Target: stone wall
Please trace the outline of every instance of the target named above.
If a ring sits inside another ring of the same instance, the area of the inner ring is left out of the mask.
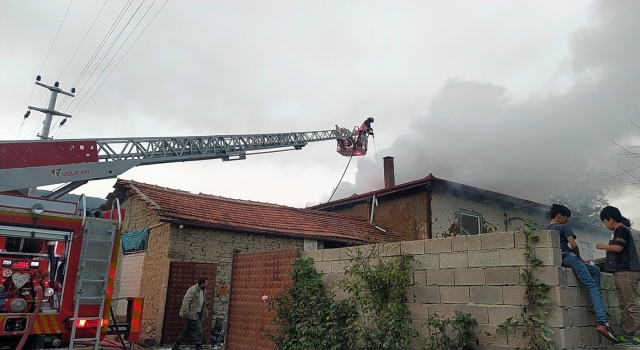
[[[501,332],[495,336],[484,336],[484,331],[495,333],[498,325],[510,317],[518,317],[522,306],[525,288],[520,282],[520,274],[525,266],[524,249],[525,235],[521,232],[505,232],[395,243],[385,248],[386,255],[410,254],[414,256],[414,282],[407,292],[413,324],[423,337],[426,333],[419,326],[430,313],[437,312],[440,316],[451,317],[455,310],[470,313],[478,323],[475,329],[481,343],[478,349],[512,349],[518,347],[520,339],[511,339]],[[590,348],[604,348],[608,343],[595,332],[595,317],[588,312],[588,295],[570,269],[560,267],[561,259],[558,233],[554,231],[534,231],[541,239],[535,246],[537,257],[543,261],[543,267],[534,274],[551,287],[549,293],[552,304],[545,323],[554,329],[554,341],[561,349]],[[327,274],[324,278],[328,285],[343,277],[344,269],[349,263],[352,248],[342,248],[307,252],[308,256],[314,258],[317,269]],[[612,275],[602,273],[603,297],[614,328],[619,324],[619,309],[615,292],[609,290],[613,285]]]
[[[159,343],[161,332],[163,313],[158,312],[164,308],[169,267],[168,251],[169,245],[169,224],[159,224],[159,217],[147,204],[133,197],[128,197],[121,206],[126,210],[123,232],[128,232],[145,228],[150,228],[148,247],[144,260],[140,285],[140,296],[144,298],[144,308],[142,326],[142,339],[152,339]],[[122,264],[122,254],[121,247],[119,247],[119,261],[117,271],[117,276],[121,276]],[[119,285],[116,281],[115,291],[119,290]]]
[[[210,290],[215,290],[215,284],[230,284],[232,256],[234,250],[239,250],[243,253],[298,248],[301,252],[303,248],[303,239],[278,237],[244,233],[189,227],[185,226],[182,230],[172,225],[168,255],[170,261],[217,263],[217,281],[210,281]],[[222,317],[226,322],[228,306],[228,294],[223,295],[216,295],[214,299],[214,313],[213,318]],[[318,242],[319,248],[323,245]]]

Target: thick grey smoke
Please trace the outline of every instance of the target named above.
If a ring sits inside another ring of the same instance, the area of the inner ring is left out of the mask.
[[[602,1],[594,8],[597,24],[579,29],[569,39],[571,56],[566,67],[558,67],[558,75],[572,76],[572,84],[562,91],[551,94],[532,95],[521,102],[510,99],[509,86],[498,86],[491,83],[458,79],[449,79],[433,99],[428,114],[413,117],[410,132],[394,140],[388,148],[378,150],[377,160],[358,159],[355,184],[342,183],[336,194],[336,198],[380,188],[382,184],[382,156],[395,156],[396,182],[400,183],[433,174],[439,177],[534,200],[541,200],[554,193],[565,191],[577,191],[594,179],[584,176],[588,168],[603,169],[613,175],[622,172],[617,162],[628,168],[636,166],[634,162],[619,155],[619,150],[611,140],[630,145],[640,132],[631,125],[631,120],[640,121],[640,64],[640,23],[637,19],[640,12],[640,1]],[[614,180],[605,184],[612,188],[613,196],[628,196],[633,188],[620,188]],[[383,134],[384,130],[376,129],[377,134]]]

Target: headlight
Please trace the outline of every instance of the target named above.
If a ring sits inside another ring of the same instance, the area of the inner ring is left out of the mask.
[[[44,291],[44,296],[47,297],[51,297],[54,293],[54,292],[53,288],[46,288]]]

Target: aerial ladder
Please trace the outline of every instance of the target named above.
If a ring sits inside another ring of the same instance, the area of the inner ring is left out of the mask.
[[[362,156],[367,153],[368,133],[357,126],[350,130],[336,126],[333,130],[262,134],[177,137],[117,138],[22,141],[0,141],[0,287],[0,350],[5,345],[12,349],[38,349],[66,344],[65,349],[74,349],[76,345],[87,345],[96,350],[112,328],[107,319],[112,297],[123,215],[118,200],[106,216],[91,217],[82,196],[78,204],[57,199],[91,180],[115,178],[135,166],[215,159],[226,161],[241,160],[251,155],[301,149],[312,142],[336,140],[338,153],[347,157]],[[125,335],[133,348],[133,343],[140,333],[141,320],[128,312],[128,329]],[[40,197],[26,196],[27,189],[61,183],[61,187]],[[137,315],[142,315],[143,298],[129,298],[129,308],[138,310]]]
[[[0,141],[0,192],[18,191],[33,187],[60,184],[66,184],[54,191],[48,193],[43,197],[54,199],[68,193],[91,180],[114,178],[137,166],[178,162],[218,159],[225,161],[242,160],[251,155],[301,149],[309,143],[332,140],[337,141],[337,152],[344,156],[362,156],[367,154],[368,134],[355,127],[352,131],[336,125],[335,129],[316,131],[263,134],[174,137],[112,138],[24,141]]]

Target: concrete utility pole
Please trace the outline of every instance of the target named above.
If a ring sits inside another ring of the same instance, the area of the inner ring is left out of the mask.
[[[53,115],[58,115],[67,118],[71,118],[72,116],[55,110],[55,106],[58,94],[60,93],[72,97],[74,97],[73,93],[75,93],[75,88],[70,89],[72,93],[66,92],[59,88],[59,82],[55,82],[53,86],[49,86],[40,82],[41,76],[37,75],[35,84],[46,88],[50,90],[51,94],[47,109],[30,106],[28,106],[28,110],[35,110],[46,114],[41,133],[37,136],[44,140],[51,139],[49,136],[51,125]],[[28,188],[28,195],[33,196],[37,188],[38,187]]]
[[[29,105],[27,109],[39,111],[46,114],[46,116],[43,125],[42,132],[37,136],[43,139],[50,139],[49,134],[53,115],[58,115],[67,118],[71,118],[72,116],[68,114],[62,113],[55,110],[55,106],[58,94],[60,93],[69,96],[74,97],[73,93],[75,93],[75,88],[71,88],[71,93],[66,92],[59,88],[59,82],[55,82],[53,86],[49,86],[40,82],[41,78],[40,76],[37,76],[35,84],[46,88],[50,90],[51,94],[47,109],[30,106]]]

